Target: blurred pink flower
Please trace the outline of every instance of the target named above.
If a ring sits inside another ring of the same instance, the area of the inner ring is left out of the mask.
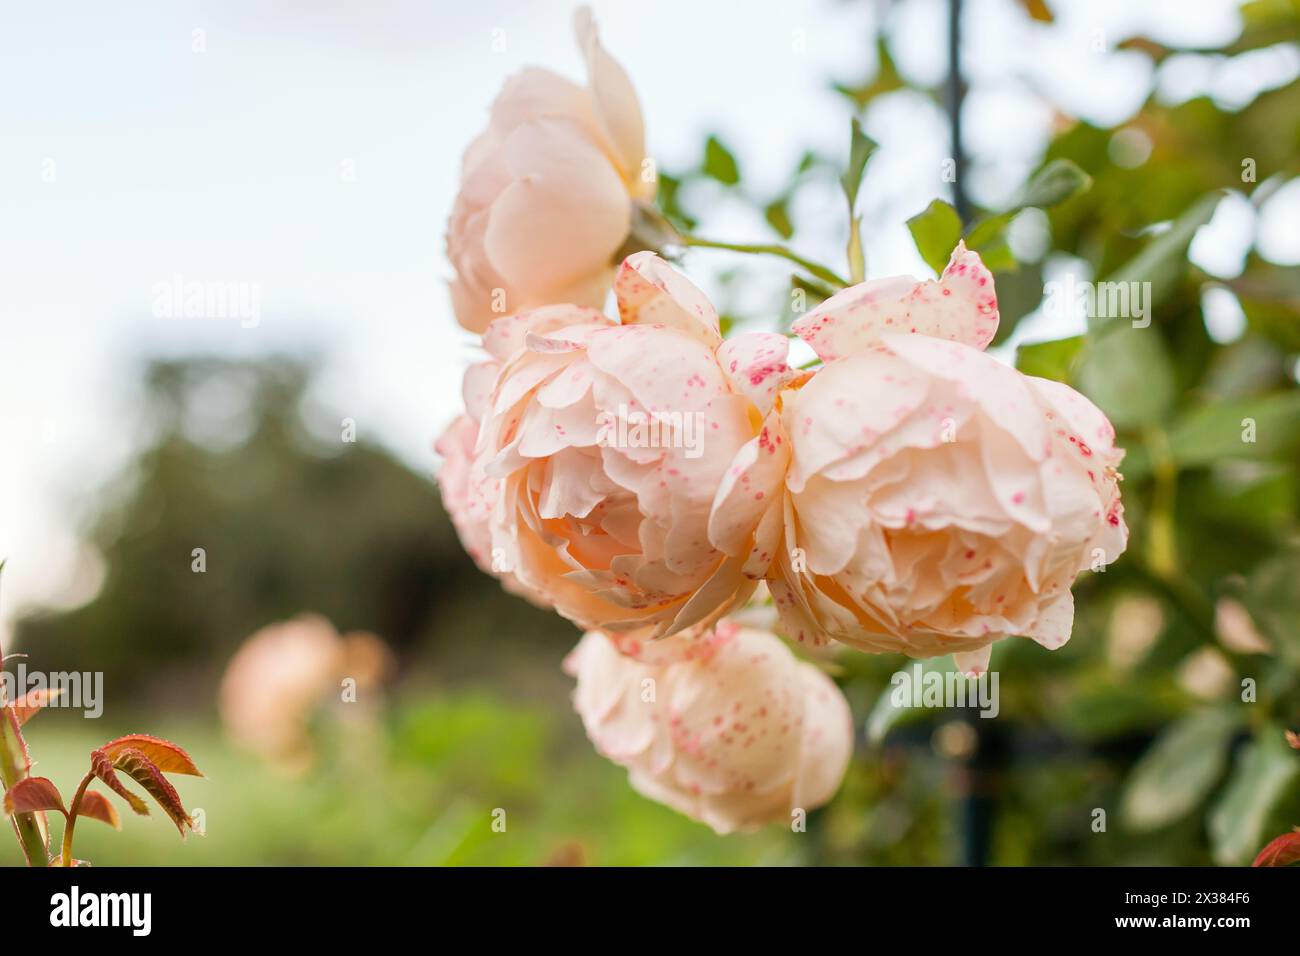
[[[990,643],[1007,635],[1025,635],[1051,649],[1068,641],[1073,619],[1072,581],[1080,571],[1112,562],[1124,551],[1127,535],[1115,472],[1124,452],[1114,447],[1114,428],[1091,402],[1063,384],[1024,375],[981,352],[998,328],[992,274],[960,243],[940,281],[888,278],[848,288],[796,322],[793,328],[827,363],[803,384],[782,394],[782,426],[793,448],[785,495],[785,537],[770,586],[790,637],[807,642],[831,637],[864,650],[927,657],[956,652],[960,666],[976,671],[986,668]]]
[[[305,614],[290,620],[270,625],[256,632],[241,645],[227,666],[219,690],[219,711],[226,731],[235,742],[285,770],[298,773],[311,764],[313,752],[307,724],[314,713],[331,700],[342,700],[341,686],[345,678],[352,678],[358,691],[378,687],[393,664],[388,647],[374,635],[356,631],[341,637],[329,621],[318,615]]]
[[[853,730],[850,709],[838,687],[816,667],[799,661],[776,635],[723,621],[715,631],[698,636],[683,634],[649,643],[589,631],[565,660],[565,671],[578,679],[573,701],[591,740],[603,755],[628,769],[633,788],[724,834],[775,822],[792,823],[794,810],[809,810],[827,802],[838,788],[851,758]]]
[[[449,287],[459,324],[479,334],[499,316],[555,302],[600,307],[608,294],[618,251],[629,234],[633,201],[653,196],[653,177],[643,177],[644,127],[638,99],[626,74],[601,46],[590,10],[583,6],[575,15],[576,39],[586,61],[588,84],[583,88],[546,69],[529,68],[510,78],[492,106],[488,128],[469,145],[462,160],[461,185],[447,229],[447,252],[456,274]]]

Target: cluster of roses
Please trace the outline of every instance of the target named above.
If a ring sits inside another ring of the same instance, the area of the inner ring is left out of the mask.
[[[774,634],[731,618],[765,584],[785,637],[809,647],[837,641],[861,650],[924,657],[952,654],[968,672],[986,668],[992,642],[1013,634],[1055,649],[1069,638],[1074,613],[1070,587],[1078,572],[1113,561],[1126,545],[1112,426],[1093,404],[1064,385],[1029,377],[983,353],[999,325],[993,278],[976,254],[959,245],[938,281],[896,276],[847,287],[798,320],[792,329],[822,360],[810,370],[789,367],[786,336],[759,331],[722,337],[718,315],[704,294],[650,250],[617,261],[642,192],[643,127],[629,78],[600,46],[589,13],[578,12],[578,38],[589,68],[586,89],[536,68],[513,77],[493,105],[489,128],[468,148],[448,236],[456,314],[490,356],[465,374],[465,410],[438,442],[443,500],[470,555],[508,589],[561,614],[588,631],[565,663],[578,682],[574,702],[598,750],[627,767],[638,790],[726,833],[825,803],[838,787],[853,749],[850,710],[836,685]],[[607,422],[628,415],[665,424],[664,437],[690,415],[698,442],[610,442]],[[619,318],[600,311],[612,284]]]

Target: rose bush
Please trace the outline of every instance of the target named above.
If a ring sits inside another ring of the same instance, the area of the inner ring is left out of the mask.
[[[1127,545],[1113,428],[1097,407],[1065,385],[1028,376],[984,353],[1000,324],[992,273],[960,240],[937,281],[898,276],[855,284],[777,244],[735,245],[679,233],[668,217],[638,206],[651,197],[639,174],[645,146],[640,110],[626,74],[602,51],[585,9],[576,21],[590,80],[586,90],[539,69],[512,78],[493,107],[490,128],[469,147],[447,241],[460,324],[478,333],[488,357],[465,374],[465,411],[440,438],[442,499],[469,554],[507,587],[588,631],[564,665],[578,680],[574,703],[599,751],[627,768],[636,789],[724,832],[754,826],[829,800],[845,770],[853,741],[847,704],[833,683],[765,628],[737,623],[763,581],[784,637],[812,647],[840,643],[862,651],[928,657],[950,654],[968,672],[986,669],[993,641],[1023,635],[1054,649],[1069,639],[1073,618],[1072,584],[1082,569],[1104,569]],[[702,292],[652,252],[635,252],[613,273],[615,251],[626,251],[633,210],[667,247],[710,247],[783,256],[817,279],[794,282],[801,292],[829,284],[828,298],[792,326],[820,360],[791,370],[785,334],[749,332],[724,339],[718,314]],[[855,128],[845,189],[852,212],[869,145]],[[856,217],[848,251],[851,276],[866,275]],[[612,281],[619,319],[601,312]],[[958,216],[939,212],[931,231],[948,229]]]

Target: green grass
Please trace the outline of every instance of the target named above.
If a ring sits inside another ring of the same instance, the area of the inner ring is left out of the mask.
[[[781,827],[725,838],[639,796],[628,785],[625,772],[594,754],[573,714],[505,703],[487,694],[470,692],[399,706],[370,727],[324,725],[318,735],[320,759],[307,776],[286,777],[227,744],[214,723],[151,718],[120,727],[54,712],[37,716],[26,728],[37,775],[51,777],[69,800],[86,767],[89,750],[114,735],[144,728],[186,746],[207,778],[170,777],[188,808],[201,812],[207,835],[182,839],[161,811],[139,818],[115,797],[124,824],[121,834],[91,819],[78,823],[75,855],[98,866],[127,865],[533,865],[563,859],[606,865],[799,863],[801,846]],[[0,862],[20,862],[16,844],[5,844]],[[505,810],[505,832],[493,832],[493,812]],[[53,844],[61,838],[61,819],[51,822]]]

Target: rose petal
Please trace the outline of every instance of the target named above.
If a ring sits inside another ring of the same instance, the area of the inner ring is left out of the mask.
[[[623,242],[630,227],[631,208],[627,190],[606,157],[578,129],[565,120],[544,118],[524,123],[511,133],[504,146],[506,160],[514,179],[492,203],[483,246],[490,262],[508,285],[528,286],[538,296],[562,288],[606,265]]]
[[[623,325],[663,325],[687,333],[714,351],[721,342],[719,318],[711,303],[697,287],[653,252],[646,251],[633,254],[624,260],[615,280],[614,289]]]
[[[977,255],[959,242],[940,279],[919,281],[910,276],[892,277],[863,283],[841,291],[795,322],[792,328],[826,362],[868,349],[888,334],[917,334],[957,342],[980,350],[987,346],[997,331],[999,317],[992,275]]]
[[[719,363],[737,391],[747,396],[765,417],[771,409],[778,390],[790,378],[791,370],[787,362],[789,338],[776,333],[752,332],[734,336],[723,342],[717,353]]]

